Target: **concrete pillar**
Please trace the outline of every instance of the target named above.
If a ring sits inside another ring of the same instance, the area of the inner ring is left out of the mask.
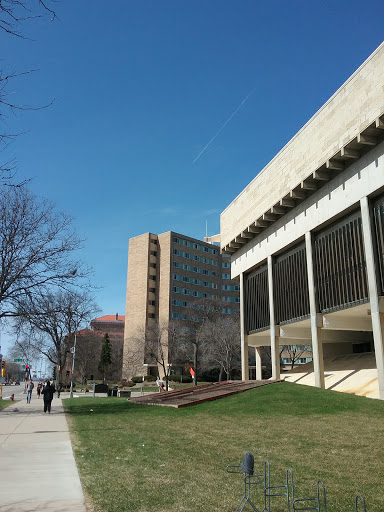
[[[313,359],[313,363],[315,378],[315,386],[321,388],[325,388],[324,371],[323,345],[322,338],[322,316],[318,314],[317,310],[316,291],[313,262],[312,237],[311,232],[307,232],[305,236],[307,269],[309,295],[311,332]]]
[[[262,347],[255,347],[256,370],[256,380],[261,380],[262,378]]]
[[[379,298],[378,291],[377,274],[374,249],[371,226],[371,216],[368,199],[369,198],[365,197],[360,200],[362,221],[362,225],[366,264],[367,276],[370,300],[372,326],[378,379],[379,391],[379,397],[384,400],[384,313],[382,303]]]
[[[280,379],[280,365],[279,342],[279,326],[275,325],[274,299],[273,292],[273,267],[272,256],[268,256],[268,278],[269,296],[270,318],[270,329],[271,351],[272,377],[273,380],[277,380]]]
[[[249,380],[249,364],[248,341],[248,337],[247,332],[245,328],[245,319],[244,310],[245,306],[244,295],[244,275],[242,272],[240,275],[240,318],[241,340],[241,360],[242,380],[247,381]]]

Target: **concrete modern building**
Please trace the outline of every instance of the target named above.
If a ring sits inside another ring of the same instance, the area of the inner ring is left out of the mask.
[[[273,378],[280,378],[279,345],[311,345],[313,350],[313,366],[316,386],[325,388],[324,357],[342,353],[374,352],[377,372],[377,396],[384,398],[384,98],[384,44],[382,44],[234,200],[221,215],[221,246],[224,253],[232,255],[232,277],[240,279],[241,293],[242,363],[242,379],[248,379],[248,358],[250,346],[256,349],[256,375],[261,375],[261,346],[271,346]]]
[[[192,318],[199,322],[200,308],[210,301],[222,301],[222,313],[231,314],[239,311],[239,281],[231,279],[230,257],[221,255],[219,246],[169,231],[161,234],[146,233],[130,239],[129,244],[124,345],[123,376],[127,378],[150,373],[157,376],[159,372],[157,366],[147,356],[145,342],[151,327],[156,323],[165,329],[171,320],[187,321]],[[167,364],[173,363],[166,354]]]

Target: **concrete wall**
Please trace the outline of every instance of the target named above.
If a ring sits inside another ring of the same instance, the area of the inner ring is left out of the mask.
[[[143,372],[144,352],[144,345],[137,342],[136,338],[141,336],[144,332],[147,320],[148,302],[148,283],[149,269],[150,233],[146,233],[137,237],[130,239],[129,246],[127,280],[126,305],[124,339],[123,368],[123,378],[130,378],[136,375],[137,371]]]
[[[384,42],[308,122],[221,214],[221,241],[222,247],[226,246],[233,238],[258,218],[333,155],[344,145],[353,139],[383,113],[384,109]],[[276,119],[277,124],[282,121]]]
[[[384,142],[382,142],[315,193],[236,252],[232,257],[232,278],[264,261],[268,256],[276,253],[293,243],[303,238],[306,232],[311,231],[327,221],[341,214],[347,210],[355,206],[359,207],[359,200],[363,197],[368,196],[384,186]]]

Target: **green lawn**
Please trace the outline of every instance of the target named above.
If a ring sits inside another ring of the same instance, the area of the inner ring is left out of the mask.
[[[11,405],[12,403],[14,406],[15,402],[14,401],[8,400],[2,400],[4,399],[0,400],[0,411],[3,407],[4,408]]]
[[[242,496],[243,486],[241,476],[227,474],[225,468],[227,464],[239,463],[246,450],[251,451],[255,457],[255,471],[261,472],[265,458],[271,462],[272,485],[284,483],[286,467],[293,468],[296,484],[296,497],[314,496],[317,478],[323,479],[327,488],[328,512],[354,511],[354,496],[361,493],[366,497],[368,512],[382,512],[384,500],[384,403],[380,401],[288,383],[280,383],[252,390],[216,401],[178,410],[172,408],[134,405],[125,399],[69,399],[64,401],[73,437],[74,451],[85,491],[93,503],[96,512],[188,512],[233,512]],[[272,512],[286,511],[279,497],[272,502]],[[255,504],[262,509],[262,496],[255,488]]]

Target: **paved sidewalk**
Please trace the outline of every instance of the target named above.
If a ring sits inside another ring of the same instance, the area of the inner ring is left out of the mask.
[[[61,400],[54,397],[51,414],[43,413],[43,400],[33,397],[31,405],[22,400],[0,411],[0,512],[86,512],[84,497],[70,442],[68,427]]]

